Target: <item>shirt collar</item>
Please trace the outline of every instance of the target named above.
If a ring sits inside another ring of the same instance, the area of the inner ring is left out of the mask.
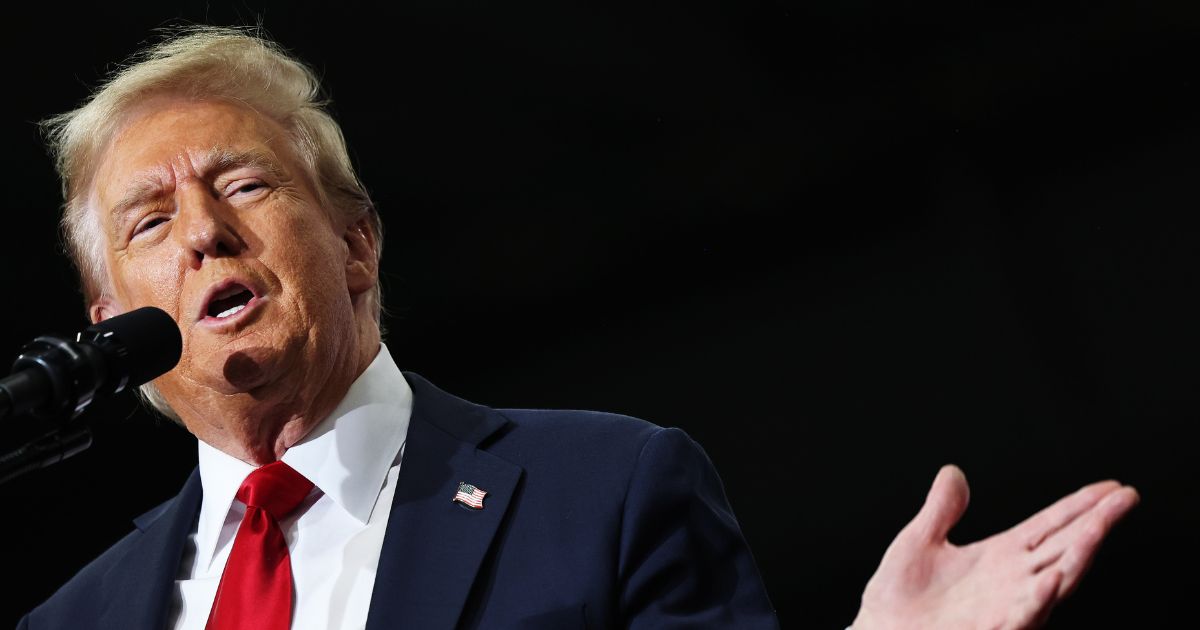
[[[406,438],[413,400],[412,390],[382,343],[378,354],[364,372],[356,379],[339,405],[303,439],[284,453],[282,460],[314,483],[316,487],[362,524],[368,522],[389,470],[398,461]],[[256,468],[199,440],[199,467],[204,497],[197,526],[197,560],[207,566],[211,561],[222,528],[241,483]]]

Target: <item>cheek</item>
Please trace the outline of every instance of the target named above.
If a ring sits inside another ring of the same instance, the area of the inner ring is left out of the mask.
[[[304,219],[296,218],[279,227],[283,230],[273,242],[279,243],[276,253],[282,267],[287,269],[297,291],[315,300],[328,301],[334,296],[330,293],[345,283],[344,275],[341,270],[345,253],[340,241],[333,233],[329,225],[321,220],[308,217]]]
[[[146,305],[157,306],[178,319],[181,307],[180,302],[182,269],[171,260],[169,256],[157,255],[142,255],[135,261],[128,260],[118,261],[114,267],[109,267],[116,269],[114,283],[119,296],[127,307],[131,309]]]

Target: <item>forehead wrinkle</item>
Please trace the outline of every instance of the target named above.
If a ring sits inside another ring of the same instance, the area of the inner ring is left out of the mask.
[[[121,215],[148,199],[161,195],[168,186],[167,182],[173,180],[169,169],[161,167],[154,167],[134,176],[133,180],[126,186],[126,191],[112,208],[112,215]]]

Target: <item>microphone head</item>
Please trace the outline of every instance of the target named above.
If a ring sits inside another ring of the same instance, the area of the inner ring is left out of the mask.
[[[180,360],[182,349],[182,338],[177,324],[166,312],[154,307],[143,307],[109,319],[89,327],[79,334],[79,341],[90,342],[99,347],[119,365],[113,366],[126,377],[115,383],[114,391],[120,391],[126,388],[139,386],[173,369]]]

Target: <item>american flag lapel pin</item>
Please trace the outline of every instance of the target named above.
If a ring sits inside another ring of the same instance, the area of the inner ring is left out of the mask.
[[[474,485],[464,482],[460,482],[456,493],[452,501],[472,510],[483,510],[483,501],[488,493]]]

